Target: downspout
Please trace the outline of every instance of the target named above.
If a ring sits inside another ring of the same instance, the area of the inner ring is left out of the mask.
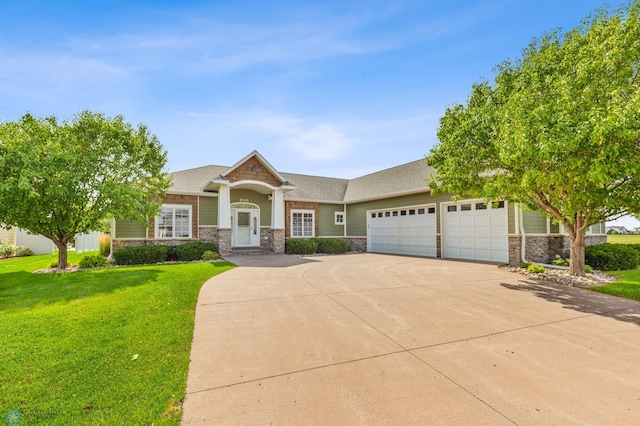
[[[524,263],[529,263],[526,259],[526,235],[524,227],[524,223],[522,211],[519,207],[518,209],[518,213],[519,223],[521,238],[521,261]]]

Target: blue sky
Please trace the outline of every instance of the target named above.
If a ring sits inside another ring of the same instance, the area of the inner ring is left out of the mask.
[[[14,120],[28,111],[36,115],[68,117],[82,109],[125,115],[127,122],[147,124],[167,149],[170,172],[210,164],[231,165],[256,148],[280,171],[350,178],[424,157],[435,143],[438,121],[448,104],[465,102],[473,82],[492,77],[493,66],[508,58],[516,58],[531,39],[555,28],[571,29],[603,2],[590,0],[384,1],[119,1],[36,1],[4,2],[0,23],[0,120]],[[614,8],[626,2],[610,0],[609,5]]]

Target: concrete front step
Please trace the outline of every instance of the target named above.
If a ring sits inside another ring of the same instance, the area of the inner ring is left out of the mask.
[[[231,248],[231,255],[255,255],[272,254],[275,252],[271,249],[268,248],[252,247],[243,248]]]

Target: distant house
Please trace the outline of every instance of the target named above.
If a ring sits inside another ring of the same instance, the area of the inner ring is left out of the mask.
[[[615,226],[611,225],[613,226],[607,226],[606,229],[606,233],[608,234],[612,234],[614,230],[616,234],[629,234],[631,233],[626,227],[622,226]]]
[[[36,254],[49,254],[54,252],[54,243],[49,239],[40,235],[34,235],[23,229],[14,227],[9,229],[0,226],[0,241],[8,241],[16,246],[27,247],[31,249]]]
[[[527,260],[547,263],[558,254],[568,258],[569,252],[568,238],[561,227],[536,213],[523,211],[516,205],[503,200],[487,203],[479,199],[453,200],[449,194],[432,195],[424,180],[434,172],[422,159],[352,179],[342,179],[280,172],[255,150],[230,167],[213,165],[175,172],[159,216],[152,219],[150,228],[132,221],[115,220],[112,227],[113,250],[124,246],[156,244],[175,245],[191,241],[209,241],[217,244],[222,255],[252,251],[283,253],[286,240],[298,238],[333,237],[344,239],[355,249],[371,252],[485,261],[518,264],[522,258],[523,241]],[[587,244],[606,243],[605,224],[591,226],[586,237]]]

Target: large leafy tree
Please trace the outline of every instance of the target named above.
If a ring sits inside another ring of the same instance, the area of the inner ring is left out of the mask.
[[[16,121],[0,122],[0,223],[26,229],[32,233],[44,235],[52,240],[59,250],[58,269],[65,269],[67,265],[67,243],[77,233],[99,229],[105,218],[116,217],[135,219],[146,223],[148,217],[156,215],[159,208],[159,195],[164,194],[170,182],[165,172],[166,154],[157,138],[143,125],[134,128],[119,116],[108,118],[102,114],[82,111],[70,120],[59,121],[56,117],[36,118],[29,114]]]
[[[504,62],[495,69],[495,82],[483,81],[474,85],[467,104],[448,107],[438,130],[439,143],[433,148],[426,162],[437,170],[428,183],[435,192],[450,192],[460,196],[480,196],[486,199],[507,199],[547,216],[564,227],[571,242],[570,274],[584,276],[584,235],[589,226],[640,210],[640,2],[636,0],[613,12],[602,9],[596,11],[573,30],[564,34],[554,31],[531,43],[518,60]]]

